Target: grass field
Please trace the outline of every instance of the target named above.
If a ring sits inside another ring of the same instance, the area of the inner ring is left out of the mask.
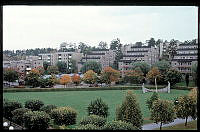
[[[101,97],[103,101],[107,103],[109,107],[109,111],[110,115],[108,117],[108,121],[114,120],[115,116],[115,109],[118,104],[121,104],[127,90],[100,90],[96,91],[65,91],[45,92],[23,92],[7,93],[3,93],[3,98],[14,100],[16,100],[24,104],[25,101],[32,99],[37,99],[41,100],[46,104],[53,104],[59,106],[68,106],[72,107],[78,111],[77,124],[83,116],[87,116],[87,112],[86,109],[88,105],[90,102],[98,97]],[[134,93],[136,93],[139,104],[143,114],[143,118],[147,118],[151,115],[146,105],[146,100],[153,94],[151,93],[147,93],[143,94],[141,90],[133,90]],[[182,95],[188,94],[189,90],[176,90],[172,89],[170,93],[159,93],[160,99],[175,100],[173,99]],[[143,123],[149,123],[152,122],[148,120]]]
[[[197,120],[189,122],[188,123],[186,127],[185,124],[185,123],[178,124],[173,126],[165,127],[162,128],[162,130],[197,130]],[[159,129],[154,129],[157,130],[161,130]]]

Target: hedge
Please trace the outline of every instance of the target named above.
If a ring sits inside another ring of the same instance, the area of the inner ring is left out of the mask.
[[[120,121],[113,121],[106,123],[104,127],[103,126],[102,130],[138,130],[136,128],[132,126],[132,124],[124,122],[119,120]]]
[[[25,108],[31,109],[33,111],[39,111],[42,106],[44,105],[43,101],[37,100],[29,100],[25,102]]]
[[[85,125],[90,124],[100,127],[104,126],[106,122],[106,118],[101,117],[96,115],[89,115],[91,116],[84,117],[82,118],[79,124],[81,125]]]

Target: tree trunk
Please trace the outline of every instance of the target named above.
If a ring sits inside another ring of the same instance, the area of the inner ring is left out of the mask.
[[[160,124],[160,130],[162,130],[162,121]]]
[[[187,121],[188,117],[186,117],[185,127],[186,125],[187,127]]]

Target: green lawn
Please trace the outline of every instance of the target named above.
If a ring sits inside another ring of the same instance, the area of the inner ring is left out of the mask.
[[[41,100],[46,104],[53,104],[59,106],[70,106],[77,110],[78,112],[77,122],[80,122],[79,121],[82,117],[87,115],[86,109],[88,105],[90,102],[98,97],[101,97],[103,101],[104,101],[108,104],[109,108],[109,112],[110,114],[108,118],[109,121],[114,120],[115,116],[115,109],[118,104],[121,104],[125,94],[128,90],[100,90],[96,91],[65,91],[45,92],[23,92],[7,93],[3,93],[3,98],[11,99],[12,100],[16,100],[24,104],[25,101],[32,99],[37,99]],[[134,93],[136,93],[143,115],[144,118],[149,118],[150,114],[145,102],[152,94],[153,93],[147,93],[143,94],[141,90],[133,90]],[[179,96],[182,95],[188,94],[189,90],[176,90],[172,89],[170,94],[168,93],[159,93],[159,95],[161,99],[174,100],[174,98]],[[143,123],[149,123],[152,121],[147,120]]]
[[[162,130],[197,130],[197,120],[194,121],[188,122],[186,127],[185,124],[185,123],[178,124],[173,126],[165,127],[162,128]],[[154,129],[157,130],[161,130],[159,129]]]
[[[190,80],[189,83],[189,85],[187,86],[192,87],[196,87],[195,83],[193,82],[195,81]],[[184,81],[181,82],[176,84],[176,86],[186,86],[186,82]]]

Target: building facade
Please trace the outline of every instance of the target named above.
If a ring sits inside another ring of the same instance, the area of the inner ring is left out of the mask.
[[[123,72],[124,72],[131,69],[132,67],[131,63],[136,62],[145,62],[149,64],[151,66],[156,63],[159,59],[159,49],[158,47],[148,46],[138,46],[130,45],[126,45],[126,46],[122,48],[123,58],[118,62],[119,66],[119,70]]]
[[[80,62],[79,63],[79,72],[80,70],[80,69],[87,60],[87,62],[90,61],[95,61],[100,63],[102,67],[102,69],[105,67],[113,65],[115,58],[115,52],[114,50],[106,49],[93,49],[92,51],[83,57],[82,58]]]
[[[196,43],[183,43],[179,44],[177,51],[177,53],[174,57],[171,64],[173,65],[171,66],[175,68],[182,73],[187,73],[191,74],[191,66],[195,63],[197,63],[198,59],[198,44],[196,40]]]

